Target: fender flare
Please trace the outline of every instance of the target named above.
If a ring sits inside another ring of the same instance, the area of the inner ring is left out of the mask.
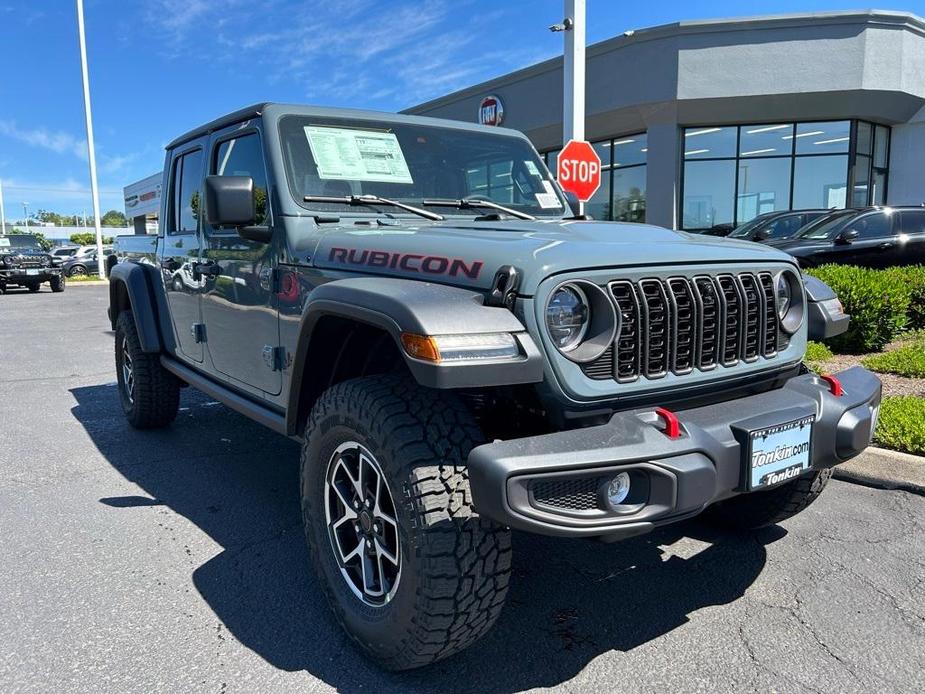
[[[809,340],[821,341],[841,334],[847,331],[850,321],[850,316],[844,313],[841,304],[833,290],[826,283],[811,275],[803,273],[802,277],[806,296],[806,318],[808,325],[807,332]]]
[[[338,316],[377,327],[390,334],[415,380],[423,386],[441,389],[486,387],[541,382],[543,378],[543,360],[539,350],[519,319],[508,308],[485,306],[482,293],[467,289],[413,280],[394,278],[363,277],[330,281],[317,287],[308,295],[300,324],[290,383],[288,408],[294,428],[305,369],[310,362],[309,351],[313,332],[320,320],[327,316]],[[400,337],[403,332],[425,335],[512,333],[520,346],[521,357],[515,360],[488,362],[433,363],[409,357],[401,347]]]
[[[112,268],[109,279],[110,303],[108,312],[111,325],[114,330],[119,313],[126,308],[120,305],[120,292],[124,288],[130,304],[142,350],[147,353],[158,353],[166,350],[158,322],[158,310],[153,288],[146,271],[141,265],[130,262],[119,262]]]

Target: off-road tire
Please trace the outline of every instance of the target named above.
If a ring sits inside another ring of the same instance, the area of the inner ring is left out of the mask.
[[[301,470],[302,514],[313,566],[338,622],[358,646],[386,669],[404,670],[423,666],[463,650],[485,634],[499,617],[506,596],[511,566],[511,531],[474,512],[465,464],[470,450],[484,440],[472,416],[454,394],[422,388],[405,376],[390,375],[360,378],[335,385],[320,397],[308,418],[302,451]],[[333,451],[346,440],[360,443],[375,456],[395,503],[401,553],[401,576],[391,600],[382,606],[368,606],[347,586],[331,543],[325,516],[325,476]]]
[[[37,293],[40,289],[40,283],[35,282],[31,282],[25,285],[27,289],[30,293]]]
[[[66,283],[66,279],[63,274],[51,278],[49,282],[52,292],[59,293],[65,291]]]
[[[133,427],[141,429],[159,428],[167,425],[175,419],[179,405],[179,380],[162,366],[157,353],[144,353],[141,348],[133,315],[130,311],[122,311],[118,317],[115,334],[115,359],[119,397],[125,416]],[[123,344],[127,349],[134,378],[133,398],[129,398],[124,378],[123,363]]]
[[[722,526],[737,529],[755,529],[779,523],[803,511],[819,497],[832,475],[832,469],[828,468],[800,477],[771,490],[740,495],[718,503],[708,508],[705,515],[708,520]]]

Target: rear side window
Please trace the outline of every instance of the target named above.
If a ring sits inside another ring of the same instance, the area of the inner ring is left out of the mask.
[[[885,237],[892,235],[892,217],[884,213],[874,213],[876,214],[867,215],[854,222],[847,228],[858,231],[858,239],[868,239]]]
[[[259,137],[256,133],[252,133],[220,142],[215,149],[211,170],[213,175],[226,176],[248,176],[253,178],[257,225],[269,224],[269,216],[267,176]]]
[[[174,168],[172,173],[171,208],[170,223],[167,231],[172,234],[181,234],[196,233],[199,229],[199,222],[202,212],[200,187],[203,155],[201,150],[194,150],[174,159]]]
[[[902,233],[909,234],[921,234],[925,233],[925,210],[921,211],[905,211],[901,213],[901,227]]]

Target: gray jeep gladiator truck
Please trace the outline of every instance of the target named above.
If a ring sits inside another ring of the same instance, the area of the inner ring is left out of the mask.
[[[0,294],[4,294],[9,286],[19,286],[27,288],[31,292],[38,292],[42,283],[48,282],[53,292],[59,293],[65,291],[66,279],[60,268],[54,261],[52,256],[45,250],[36,236],[31,234],[11,234],[9,235],[0,235]]]
[[[163,427],[175,419],[181,387],[191,386],[302,445],[300,494],[311,560],[337,619],[359,647],[390,669],[414,668],[460,651],[484,634],[498,618],[511,577],[511,529],[563,537],[618,541],[703,513],[732,529],[774,524],[805,509],[823,490],[834,466],[860,453],[871,441],[882,391],[878,378],[859,367],[819,378],[801,364],[808,338],[823,338],[845,330],[848,319],[829,287],[801,274],[793,258],[764,245],[691,235],[653,226],[592,221],[577,214],[526,137],[516,131],[433,119],[353,110],[260,104],[194,129],[167,145],[160,234],[124,244],[109,280],[119,398],[133,427]]]

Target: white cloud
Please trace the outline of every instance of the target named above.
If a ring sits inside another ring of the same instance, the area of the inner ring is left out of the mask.
[[[15,121],[5,120],[0,120],[0,134],[31,146],[43,148],[61,154],[68,153],[82,159],[87,159],[87,144],[85,139],[78,138],[71,134],[63,131],[50,131],[44,128],[23,129],[18,126]]]

